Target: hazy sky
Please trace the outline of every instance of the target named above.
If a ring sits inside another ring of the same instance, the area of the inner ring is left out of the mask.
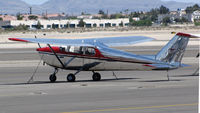
[[[49,0],[21,0],[24,1],[30,4],[41,4]]]
[[[21,0],[24,1],[30,4],[41,4],[49,0]],[[164,1],[174,1],[185,2],[189,2],[200,3],[200,0],[161,0]]]
[[[200,0],[161,0],[164,1],[171,1],[184,2],[189,2],[200,3]]]

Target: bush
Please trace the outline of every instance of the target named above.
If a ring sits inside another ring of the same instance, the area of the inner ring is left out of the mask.
[[[28,27],[27,26],[23,24],[23,26],[21,23],[20,25],[13,28],[13,30],[28,30]]]
[[[142,20],[138,21],[133,21],[129,24],[132,26],[151,26],[152,25],[152,21],[150,20]]]
[[[167,26],[170,22],[171,23],[170,17],[165,17],[165,19],[164,17],[162,21],[163,25]]]
[[[195,26],[200,26],[200,20],[195,20],[194,22]]]
[[[29,15],[31,16],[28,16],[29,20],[37,20],[38,18],[38,16],[33,15]]]

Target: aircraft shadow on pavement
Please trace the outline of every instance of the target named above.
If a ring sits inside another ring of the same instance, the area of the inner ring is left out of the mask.
[[[83,82],[81,83],[88,82],[101,82],[112,81],[127,80],[136,79],[140,79],[138,78],[120,78],[116,79],[103,79],[100,81],[86,80],[78,80],[75,82],[60,81],[57,81],[53,83],[49,81],[34,81],[30,83],[25,82],[27,83],[15,83],[1,84],[0,85],[24,85],[39,84],[52,84],[67,83],[79,83]]]
[[[177,81],[182,81],[184,80],[176,79],[171,79],[169,80],[151,80],[139,81],[142,82],[164,82]]]
[[[195,74],[187,75],[176,75],[172,77],[192,77],[199,76],[199,73]]]
[[[163,82],[176,81],[184,81],[180,79],[173,79],[173,77],[192,77],[199,76],[199,73],[195,74],[187,75],[175,75],[171,76],[170,80],[165,79],[167,80],[151,80],[139,81],[142,82]]]

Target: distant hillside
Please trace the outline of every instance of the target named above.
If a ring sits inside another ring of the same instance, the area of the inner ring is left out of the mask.
[[[81,12],[92,13],[96,13],[101,9],[105,11],[105,13],[108,9],[109,13],[114,13],[122,11],[126,9],[129,9],[129,11],[147,11],[151,9],[152,8],[161,7],[159,6],[163,5],[171,9],[171,10],[175,10],[178,8],[185,8],[188,6],[193,5],[193,3],[170,2],[164,2],[160,0],[49,0],[49,1],[41,5],[37,6],[32,6],[33,8],[33,13],[40,13],[38,14],[44,13],[47,9],[48,13],[61,13],[63,12],[69,14],[80,14]],[[3,11],[3,13],[14,14],[18,12],[24,13],[28,13],[28,9],[29,5],[25,3],[20,0],[0,0],[0,6]]]
[[[29,5],[26,3],[20,0],[0,0],[0,14],[3,14],[1,13],[6,14],[16,14],[18,12],[22,12],[23,13],[28,12],[25,10],[28,10]]]
[[[185,8],[190,5],[194,5],[192,3],[188,3],[172,2],[164,2],[160,0],[50,0],[42,5],[41,5],[43,8],[48,10],[48,12],[62,12],[79,14],[82,12],[92,13],[96,13],[100,10],[98,9],[102,9],[105,11],[109,10],[109,13],[113,13],[122,11],[126,9],[128,9],[131,11],[142,11],[140,10],[146,11],[150,10],[152,8],[161,7],[159,6],[163,5],[173,10],[175,10],[178,8]]]

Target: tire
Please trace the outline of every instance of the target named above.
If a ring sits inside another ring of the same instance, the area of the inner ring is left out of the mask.
[[[67,80],[69,82],[74,82],[76,78],[74,74],[70,73],[69,75],[68,73]]]
[[[58,79],[57,78],[55,74],[51,74],[49,77],[50,82],[54,82]]]
[[[101,75],[98,73],[94,73],[92,77],[93,79],[93,81],[100,81],[101,79]]]

